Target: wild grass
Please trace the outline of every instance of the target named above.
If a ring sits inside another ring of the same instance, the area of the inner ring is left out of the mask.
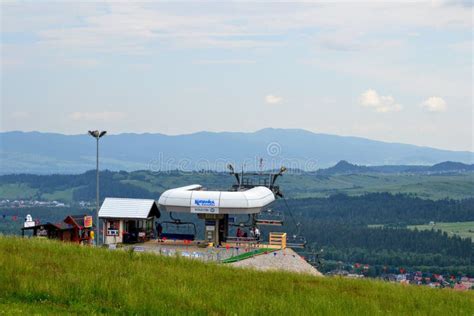
[[[0,237],[0,314],[52,314],[73,313],[140,314],[265,315],[371,315],[432,314],[471,315],[474,310],[474,292],[461,293],[450,290],[431,289],[424,287],[404,286],[376,281],[316,277],[280,272],[261,272],[203,263],[189,259],[163,257],[151,254],[90,248],[46,240]]]

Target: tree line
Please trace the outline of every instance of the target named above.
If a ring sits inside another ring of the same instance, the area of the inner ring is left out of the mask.
[[[359,196],[348,196],[344,194],[337,194],[333,195],[328,198],[316,198],[294,199],[287,201],[293,213],[300,217],[358,225],[383,224],[389,224],[393,226],[403,226],[429,223],[430,221],[441,222],[474,221],[474,199],[454,200],[450,199],[436,200],[429,200],[406,194],[374,193],[370,193]],[[286,210],[285,204],[281,200],[277,202],[276,207]]]

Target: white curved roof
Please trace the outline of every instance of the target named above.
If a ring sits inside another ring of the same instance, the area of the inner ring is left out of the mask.
[[[160,196],[158,203],[161,210],[172,212],[185,212],[196,213],[219,214],[246,214],[259,213],[261,209],[273,202],[275,199],[273,192],[266,187],[262,186],[243,191],[203,191],[201,185],[197,184],[168,190]]]

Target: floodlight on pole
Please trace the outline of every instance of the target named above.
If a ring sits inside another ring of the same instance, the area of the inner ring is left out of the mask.
[[[99,139],[104,136],[107,132],[105,131],[101,131],[96,130],[92,131],[88,131],[89,135],[90,135],[96,139],[96,245],[99,245],[100,221],[99,223]]]

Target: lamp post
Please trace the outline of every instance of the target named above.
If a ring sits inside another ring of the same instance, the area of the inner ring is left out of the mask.
[[[100,230],[99,213],[99,139],[106,134],[106,131],[100,131],[97,130],[93,131],[88,131],[89,135],[90,135],[96,139],[96,193],[96,243],[97,247],[99,244],[99,234]]]

